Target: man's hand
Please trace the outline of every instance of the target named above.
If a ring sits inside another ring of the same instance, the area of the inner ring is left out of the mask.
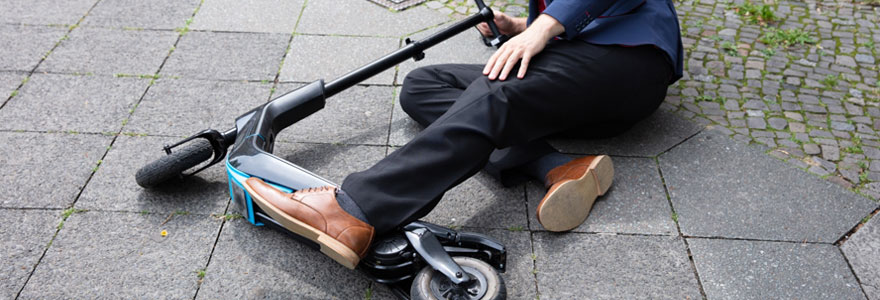
[[[494,17],[494,22],[501,34],[509,36],[514,36],[522,32],[526,29],[527,18],[523,17],[513,17],[501,12],[495,12]],[[490,37],[493,35],[487,23],[484,22],[477,25],[477,28],[483,36]]]
[[[564,32],[564,26],[552,17],[543,13],[525,30],[521,33],[513,37],[498,49],[489,60],[484,68],[483,73],[491,80],[499,79],[506,80],[510,72],[517,63],[521,61],[517,78],[522,79],[526,73],[530,59],[542,51],[546,45],[549,39]]]

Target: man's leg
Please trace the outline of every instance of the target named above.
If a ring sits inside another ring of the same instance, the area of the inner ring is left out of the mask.
[[[484,77],[476,78],[447,111],[407,144],[366,171],[351,174],[341,186],[358,205],[379,233],[427,214],[447,190],[468,178],[484,166],[494,149],[525,144],[588,121],[607,122],[645,114],[642,110],[653,111],[656,105],[648,108],[643,102],[663,97],[669,72],[651,72],[656,70],[669,68],[661,52],[646,47],[624,48],[592,45],[580,42],[565,42],[551,45],[532,61],[528,75],[523,80],[490,81]]]
[[[447,111],[473,81],[483,76],[482,71],[483,65],[469,64],[442,64],[423,67],[412,71],[406,75],[399,99],[402,109],[414,120],[424,127],[427,127]],[[548,170],[568,162],[572,159],[562,154],[541,139],[521,145],[516,145],[502,149],[496,149],[490,156],[485,168],[487,172],[495,177],[505,186],[512,186],[530,179],[544,180],[544,174],[542,170]]]

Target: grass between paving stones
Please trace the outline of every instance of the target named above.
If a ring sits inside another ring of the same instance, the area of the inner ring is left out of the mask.
[[[62,212],[62,219],[60,223],[56,226],[56,229],[59,230],[63,228],[64,223],[72,214],[84,212],[89,211],[85,209],[81,209],[69,208],[63,211]]]
[[[764,25],[777,21],[778,19],[771,6],[761,4],[761,5],[752,4],[751,1],[746,1],[745,3],[737,5],[733,7],[736,13],[741,16],[746,18],[750,23]]]
[[[364,300],[371,300],[372,298],[373,291],[372,289],[372,285],[365,290]]]
[[[778,47],[787,48],[795,45],[814,44],[817,42],[814,38],[810,37],[808,33],[798,28],[794,28],[786,30],[782,30],[774,28],[767,28],[764,34],[758,40],[770,47],[774,48]]]

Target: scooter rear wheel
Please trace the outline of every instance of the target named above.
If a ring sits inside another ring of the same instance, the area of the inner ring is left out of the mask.
[[[506,299],[506,287],[502,277],[493,267],[478,259],[458,256],[452,258],[473,280],[460,286],[454,284],[445,276],[428,265],[415,276],[411,288],[410,294],[412,300],[441,300],[445,299],[464,300],[501,300]]]
[[[198,138],[191,141],[190,145],[185,146],[180,149],[162,157],[142,167],[136,174],[136,181],[141,187],[148,188],[154,187],[170,180],[182,177],[183,172],[196,166],[210,159],[213,155],[213,149],[209,141],[205,139]]]

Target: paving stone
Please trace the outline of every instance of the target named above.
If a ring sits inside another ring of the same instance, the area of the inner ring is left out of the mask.
[[[13,71],[21,71],[30,72],[55,45],[67,32],[67,28],[36,26],[14,25],[0,25],[0,41],[3,45],[0,49],[0,70]]]
[[[210,263],[205,271],[204,281],[199,289],[197,298],[202,299],[234,298],[241,299],[269,298],[274,299],[362,299],[371,282],[360,272],[347,269],[321,253],[299,242],[282,231],[266,227],[255,227],[242,218],[226,222],[215,247]]]
[[[387,36],[398,37],[413,33],[448,21],[449,17],[423,6],[418,6],[396,13],[367,1],[348,1],[342,2],[329,0],[314,0],[308,2],[303,12],[297,29],[297,33],[333,34],[375,36]]]
[[[838,55],[837,57],[836,55],[836,59],[835,63],[838,64],[845,66],[854,68],[857,67],[856,63],[853,58],[853,57],[842,55]]]
[[[203,3],[189,28],[197,30],[228,31],[266,32],[281,33],[293,33],[304,4],[303,0],[290,1],[276,0],[248,1],[224,0],[210,0]]]
[[[828,161],[836,161],[840,159],[840,152],[838,147],[833,146],[829,146],[823,145],[822,147],[821,145],[823,158],[824,159]]]
[[[112,137],[88,134],[47,134],[2,132],[0,136],[0,143],[4,154],[0,159],[0,169],[4,170],[3,180],[8,186],[0,198],[0,207],[29,208],[66,208],[75,200],[81,189],[86,183],[93,169],[104,154]]]
[[[878,219],[876,216],[866,224],[865,224],[841,246],[841,250],[846,257],[854,272],[859,279],[865,292],[869,299],[880,299],[880,271],[877,267],[880,263],[880,227]]]
[[[632,158],[614,157],[615,177],[613,186],[606,195],[598,198],[585,222],[572,231],[579,232],[650,234],[670,235],[678,233],[672,218],[672,212],[668,204],[660,176],[655,163],[652,159],[644,158]],[[545,230],[538,221],[535,214],[538,204],[547,191],[540,183],[532,182],[527,187],[529,225],[531,230]]]
[[[69,25],[76,24],[89,10],[95,4],[96,0],[79,0],[65,1],[61,2],[52,0],[36,0],[32,1],[3,1],[4,8],[0,14],[2,16],[4,23],[12,23],[35,24],[50,25],[65,24]]]
[[[509,228],[528,228],[528,220],[525,203],[525,188],[521,185],[510,187],[504,187],[494,178],[484,172],[480,172],[447,192],[433,210],[422,219],[429,222],[446,226],[457,226],[504,229]]]
[[[785,119],[781,118],[771,118],[770,117],[769,122],[770,127],[776,130],[781,130],[785,129],[788,124],[788,123]]]
[[[104,132],[117,132],[123,127],[123,120],[127,118],[130,110],[140,99],[149,84],[149,79],[129,78],[116,78],[108,76],[84,76],[45,74],[38,73],[31,76],[28,82],[20,90],[16,98],[8,102],[0,112],[0,119],[8,121],[0,124],[0,128],[15,130],[68,131],[99,133]],[[39,112],[40,118],[33,117],[34,112]]]
[[[533,235],[536,258],[537,278],[541,299],[626,299],[643,297],[649,298],[697,299],[701,297],[700,292],[681,239],[679,237],[611,235],[537,233]]]
[[[561,151],[568,153],[591,154],[605,154],[619,156],[654,156],[665,151],[700,131],[701,127],[681,118],[662,108],[644,120],[636,124],[629,130],[615,137],[603,139],[593,139],[589,140],[579,139],[559,139],[551,140],[551,144]]]
[[[853,124],[845,123],[847,122],[832,121],[831,124],[832,129],[836,130],[845,131],[851,131],[855,130],[855,126]]]
[[[94,26],[124,28],[163,29],[173,29],[186,27],[188,19],[192,17],[194,10],[199,6],[200,0],[186,0],[182,1],[176,0],[143,1],[133,0],[114,0],[112,1],[101,1],[90,11],[88,16],[82,23],[86,26]],[[199,12],[204,12],[206,8],[202,6]]]
[[[855,60],[861,63],[870,64],[874,64],[875,62],[875,60],[873,56],[862,54],[856,54],[855,56]]]
[[[167,31],[150,31],[122,30],[80,27],[71,32],[69,39],[62,42],[47,58],[38,68],[38,72],[57,72],[86,74],[91,73],[109,75],[123,74],[140,75],[152,75],[156,72],[179,35],[175,32]]]
[[[163,67],[161,74],[165,75],[178,76],[189,79],[253,80],[271,81],[275,79],[282,58],[291,36],[287,34],[211,32],[190,32],[182,37],[176,48]]]
[[[27,280],[33,268],[37,263],[56,231],[56,227],[61,219],[59,211],[24,210],[0,209],[0,221],[9,225],[0,227],[0,233],[4,237],[0,243],[0,267],[0,298],[13,299],[20,290]]]
[[[0,72],[0,101],[5,101],[21,83],[27,76],[27,73]]]
[[[418,134],[423,128],[423,127],[405,113],[401,108],[399,98],[400,90],[398,87],[395,93],[396,97],[393,110],[392,111],[391,130],[389,138],[389,144],[393,146],[402,146]]]
[[[747,118],[748,127],[752,129],[765,129],[767,124],[766,123],[764,119],[759,117],[749,117],[751,118]]]
[[[707,298],[714,299],[865,299],[839,250],[834,245],[713,239],[687,239]]]
[[[192,135],[206,129],[213,128],[221,131],[234,127],[235,118],[253,108],[266,102],[271,88],[271,84],[232,82],[209,81],[178,79],[160,79],[152,86],[136,109],[124,131],[129,132],[170,135],[184,137]]]
[[[306,169],[336,184],[341,184],[346,176],[354,172],[366,170],[385,157],[387,150],[385,146],[364,146],[309,143],[293,143],[281,142],[275,144],[274,154]]]
[[[135,180],[135,174],[141,167],[167,154],[161,149],[164,145],[176,142],[180,138],[157,137],[119,136],[77,202],[77,208],[96,210],[109,210],[166,214],[178,211],[203,214],[222,214],[229,200],[225,170],[222,165],[216,165],[182,181],[173,181],[161,186],[147,189],[138,186]]]
[[[383,56],[396,50],[399,44],[399,39],[395,38],[329,36],[316,36],[298,35],[293,38],[288,55],[281,70],[280,81],[287,81],[311,82],[322,78],[327,82],[340,77]],[[394,81],[394,67],[380,73],[364,81],[363,84],[380,84],[391,85]]]
[[[280,141],[355,144],[386,145],[388,139],[393,93],[393,87],[369,86],[371,87],[357,86],[348,89],[328,99],[325,108],[309,117],[300,121],[278,135],[276,139]],[[291,90],[298,85],[288,84],[282,84],[276,89],[281,90]]]
[[[164,214],[153,214],[143,215],[127,213],[83,212],[71,215],[34,272],[21,294],[22,299],[45,298],[93,298],[100,297],[123,298],[168,298],[194,295],[198,287],[198,270],[203,269],[207,263],[220,229],[220,222],[217,218],[200,215],[176,215],[170,218]],[[163,230],[167,231],[167,237],[160,234]]]
[[[724,136],[710,132],[704,132],[659,157],[660,165],[683,234],[693,236],[798,241],[811,241],[831,243],[837,240],[877,204],[819,178],[806,176],[801,172],[748,146],[735,142]],[[729,157],[739,157],[735,161]]]
[[[404,79],[407,74],[416,68],[436,64],[479,64],[484,65],[494,53],[495,48],[485,46],[482,41],[479,32],[473,31],[467,31],[449,39],[425,51],[426,58],[419,61],[409,60],[400,64],[396,82],[398,84],[402,84]],[[417,41],[425,38],[445,28],[445,25],[438,28],[412,35],[410,38]]]
[[[815,144],[804,144],[803,147],[806,154],[813,155],[820,154],[821,152],[819,145]]]

